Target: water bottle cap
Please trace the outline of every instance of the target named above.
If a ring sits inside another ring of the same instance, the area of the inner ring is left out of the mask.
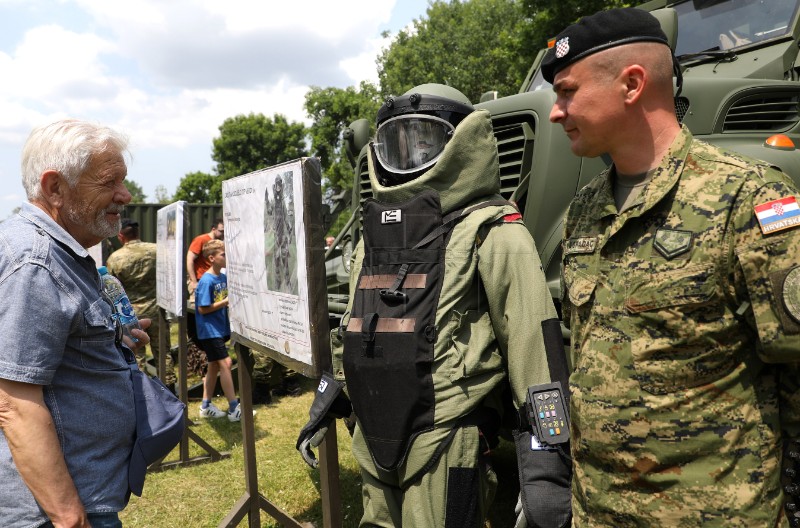
[[[108,273],[107,267],[105,266],[101,266],[97,268],[100,275],[104,275]]]

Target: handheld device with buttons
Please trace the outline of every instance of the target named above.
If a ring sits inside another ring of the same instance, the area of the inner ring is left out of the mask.
[[[528,388],[526,399],[526,410],[532,431],[542,444],[556,445],[565,443],[569,441],[569,419],[561,384],[559,381],[532,386]]]

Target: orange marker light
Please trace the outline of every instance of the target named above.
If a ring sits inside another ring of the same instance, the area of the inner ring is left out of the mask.
[[[781,134],[777,134],[768,138],[765,142],[765,146],[771,148],[782,150],[794,150],[796,147],[792,139],[785,135]]]

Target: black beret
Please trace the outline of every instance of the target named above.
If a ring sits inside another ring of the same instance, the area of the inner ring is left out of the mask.
[[[552,83],[556,74],[565,67],[591,54],[620,45],[636,42],[657,42],[668,46],[669,42],[657,19],[650,13],[638,8],[615,8],[584,17],[578,22],[565,28],[555,39],[555,45],[549,49],[542,62],[541,70],[546,81]]]
[[[139,223],[136,221],[130,218],[123,218],[121,221],[121,229],[123,229],[127,227],[138,227]]]

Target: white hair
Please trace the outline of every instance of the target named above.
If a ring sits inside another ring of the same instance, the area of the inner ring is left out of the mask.
[[[29,201],[41,199],[41,175],[48,170],[58,171],[72,189],[76,186],[80,177],[87,168],[94,155],[111,150],[124,154],[128,153],[128,138],[123,134],[101,125],[74,119],[65,119],[33,129],[23,148],[21,165],[22,181]]]

